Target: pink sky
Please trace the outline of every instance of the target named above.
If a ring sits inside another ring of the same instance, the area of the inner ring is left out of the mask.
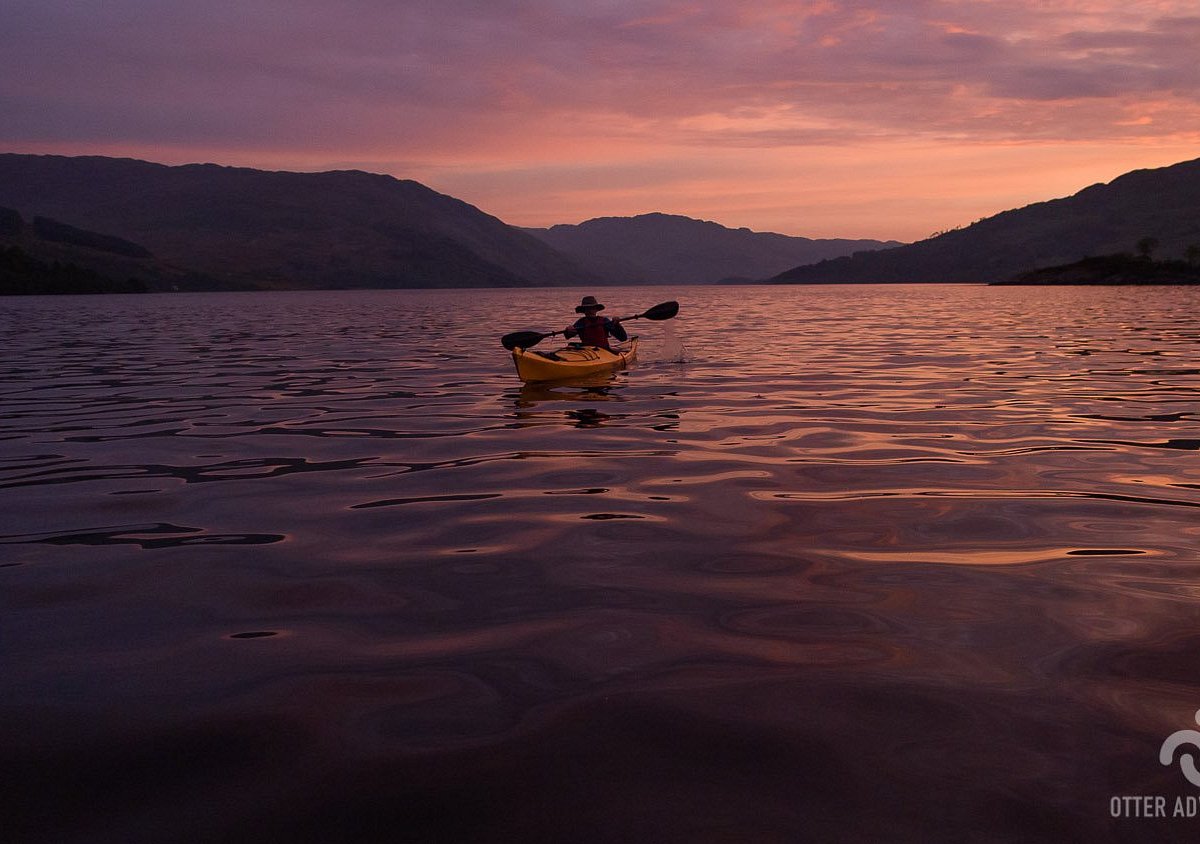
[[[1013,207],[1068,194],[1125,172],[1200,157],[1200,8],[1193,2],[997,0],[673,2],[669,0],[566,1],[222,0],[187,4],[164,0],[108,0],[103,4],[39,0],[7,0],[0,36],[0,151],[126,155],[167,163],[203,161],[276,169],[358,168],[416,179],[520,226],[659,211],[809,237],[918,238]]]

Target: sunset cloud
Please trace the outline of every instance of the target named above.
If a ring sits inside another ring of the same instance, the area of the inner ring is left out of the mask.
[[[943,218],[957,210],[1002,211],[1019,181],[1029,202],[1061,187],[1065,152],[1075,149],[1091,180],[1200,155],[1200,74],[1194,61],[1200,26],[1194,3],[998,0],[890,2],[749,0],[745,3],[609,0],[589,2],[437,2],[226,0],[201,4],[115,0],[100,5],[15,0],[0,31],[0,145],[13,151],[128,154],[168,162],[202,159],[279,168],[364,167],[420,179],[519,224],[571,222],[599,214],[665,210],[802,234],[913,238],[960,221]],[[945,173],[946,193],[928,198],[927,161],[979,161],[986,151],[1016,167],[1002,195],[982,179],[974,198],[957,195],[969,180]],[[853,230],[795,230],[819,213],[818,196],[862,211]],[[844,193],[867,190],[853,176],[856,162],[865,173],[884,160],[913,179],[888,180],[892,195]],[[908,201],[908,227],[869,212],[873,199],[881,208]]]

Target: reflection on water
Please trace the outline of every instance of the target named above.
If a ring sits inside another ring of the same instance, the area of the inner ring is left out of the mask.
[[[622,414],[603,412],[594,404],[598,402],[617,402],[625,400],[619,391],[618,373],[604,373],[577,378],[548,382],[523,383],[515,401],[517,425],[559,424],[564,420],[569,420],[578,428],[597,428],[610,421],[624,418]]]
[[[1200,708],[1200,368],[1200,292],[1186,289],[1001,289],[950,287],[616,289],[606,296],[632,310],[669,295],[684,306],[678,321],[645,326],[636,367],[586,382],[521,385],[497,339],[471,333],[508,312],[514,329],[558,326],[577,297],[551,291],[302,293],[9,300],[0,303],[0,551],[1,747],[16,840],[161,841],[185,829],[198,840],[632,841],[965,840],[1195,840],[1200,819],[1113,819],[1113,795],[1195,794],[1177,767],[1158,763],[1159,746]]]

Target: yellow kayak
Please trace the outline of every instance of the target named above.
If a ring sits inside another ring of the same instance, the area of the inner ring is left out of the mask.
[[[590,346],[574,345],[548,352],[541,352],[531,349],[514,348],[511,353],[519,376],[523,381],[549,381],[573,378],[622,369],[635,359],[639,339],[635,336],[630,338],[627,345],[612,351]]]

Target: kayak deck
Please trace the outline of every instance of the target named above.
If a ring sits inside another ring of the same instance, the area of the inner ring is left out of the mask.
[[[611,351],[591,346],[574,345],[548,352],[517,348],[512,350],[513,359],[519,376],[523,381],[548,381],[565,379],[622,369],[635,359],[638,340],[637,336],[630,338],[628,345]]]

